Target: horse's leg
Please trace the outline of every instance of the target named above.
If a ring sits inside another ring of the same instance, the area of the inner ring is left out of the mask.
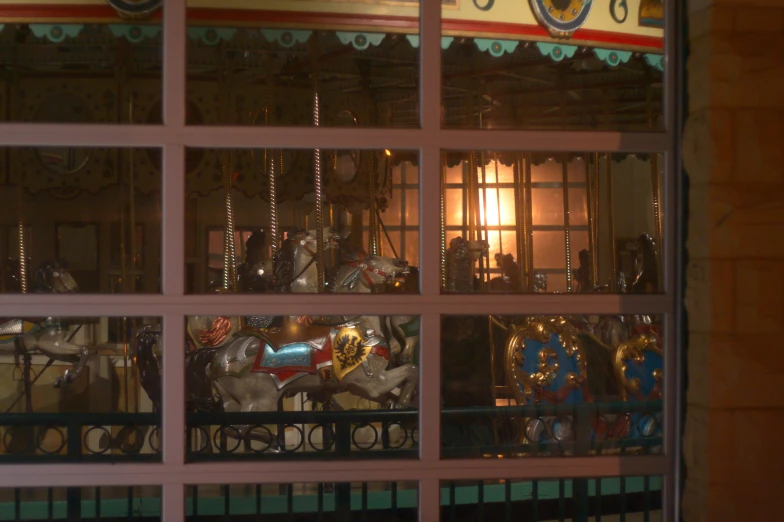
[[[392,329],[395,336],[402,339],[403,348],[400,354],[400,363],[405,364],[413,363],[413,352],[419,340],[419,335],[406,336],[402,326],[414,320],[415,316],[396,316],[391,319]]]
[[[413,365],[405,365],[389,370],[385,370],[388,363],[387,359],[374,355],[369,355],[368,360],[374,376],[369,378],[362,365],[352,371],[343,378],[343,384],[348,386],[354,393],[374,401],[379,402],[389,395],[395,388],[404,383],[403,389],[396,403],[402,408],[408,408],[412,396],[418,382],[418,369]]]
[[[59,360],[71,360],[75,357],[79,358],[72,369],[68,370],[60,377],[55,381],[54,387],[58,388],[62,386],[67,386],[82,375],[92,354],[86,346],[78,345],[68,342],[65,338],[67,332],[52,328],[50,328],[41,333],[25,335],[22,339],[29,350],[37,349],[52,359]]]
[[[88,348],[84,346],[80,347],[79,359],[72,369],[66,370],[63,375],[57,378],[54,384],[54,388],[66,387],[72,383],[82,375],[89,361],[91,354]]]

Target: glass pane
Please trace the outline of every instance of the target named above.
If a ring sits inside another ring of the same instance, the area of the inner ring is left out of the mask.
[[[568,199],[569,197],[569,222],[570,226],[587,226],[588,224],[587,192],[585,188],[569,188]],[[561,199],[563,196],[563,191],[561,188]]]
[[[192,237],[190,246],[186,241],[186,287],[188,294],[227,290],[248,293],[317,293],[320,283],[325,292],[381,291],[414,275],[419,256],[418,243],[410,234],[418,232],[418,183],[415,153],[379,150],[348,151],[322,150],[320,165],[322,196],[321,220],[317,207],[314,150],[241,150],[187,149],[186,156],[199,159],[189,162],[198,166],[186,175],[188,210],[186,214],[186,237]],[[335,170],[335,157],[351,157],[351,170]],[[374,256],[362,269],[356,263],[362,253]],[[361,273],[369,277],[359,277],[357,285],[342,285],[345,280]],[[235,231],[233,243],[225,241],[227,226]],[[318,248],[318,221],[323,226],[322,249]],[[272,186],[274,182],[275,204],[270,205]],[[332,286],[339,275],[343,279],[337,287]]]
[[[6,2],[0,8],[0,16],[6,23],[0,27],[0,69],[5,85],[0,96],[0,120],[9,122],[126,124],[131,123],[159,123],[161,119],[162,2],[149,2],[156,7],[129,23],[122,13],[103,2],[86,9],[84,5],[50,2],[18,2],[14,5]],[[61,169],[73,168],[83,158],[74,156],[51,159]]]
[[[155,344],[139,344],[147,330],[160,331],[160,319],[115,317],[53,318],[6,318],[0,321],[0,376],[7,384],[0,408],[5,413],[0,421],[0,463],[23,462],[103,462],[160,460],[160,373],[152,372],[138,359],[144,350],[154,358],[160,358],[159,346]]]
[[[534,269],[566,269],[565,252],[565,233],[562,231],[558,232],[552,231],[535,231],[533,234],[533,244],[534,256],[533,263]]]
[[[441,481],[441,520],[460,522],[507,520],[519,520],[576,522],[582,520],[594,520],[598,522],[637,521],[662,522],[663,481],[661,476],[628,476],[624,477],[567,479],[526,481],[516,480]]]
[[[541,225],[554,225],[563,226],[565,223],[564,219],[563,188],[552,189],[537,188],[531,190],[532,196],[532,222],[534,226]]]
[[[242,517],[235,520],[251,519],[251,515],[263,515],[263,520],[293,520],[305,522],[317,521],[334,522],[363,519],[387,521],[416,522],[418,518],[418,484],[414,482],[367,482],[359,483],[240,484],[224,485],[186,485],[186,521],[218,520],[222,517]]]
[[[143,149],[56,147],[0,149],[10,167],[3,172],[1,193],[7,203],[0,210],[0,293],[48,292],[113,293],[160,293],[161,225],[161,183],[160,164],[152,162]]]
[[[446,227],[455,226],[459,226],[463,224],[464,217],[463,214],[463,190],[457,189],[446,189],[445,194],[445,213]]]
[[[443,128],[611,130],[636,131],[663,130],[663,78],[664,16],[662,0],[645,0],[641,2],[580,2],[541,0],[520,3],[488,0],[462,1],[442,1]]]
[[[534,154],[521,152],[464,151],[443,153],[443,169],[453,171],[460,166],[465,174],[443,182],[445,242],[444,249],[445,293],[598,292],[660,293],[662,221],[660,192],[661,160],[660,155],[610,154]],[[564,215],[567,195],[569,212]]]
[[[248,459],[377,458],[417,458],[418,391],[419,318],[414,316],[317,316],[269,316],[223,317],[192,316],[188,318],[186,328],[189,350],[186,356],[187,459],[191,461]]]
[[[93,487],[20,488],[0,488],[0,520],[30,521],[37,520],[112,520],[161,521],[161,486],[97,486]]]
[[[662,318],[653,316],[442,316],[442,458],[489,457],[557,457],[620,454],[658,454],[662,452],[663,353]]]
[[[416,190],[405,190],[406,200],[405,218],[407,226],[419,226],[419,192],[417,188]]]
[[[283,0],[237,3],[227,6],[195,0],[188,0],[188,73],[187,78],[189,123],[193,125],[319,126],[342,127],[419,127],[419,9],[416,3],[381,0],[325,2],[294,2]]]

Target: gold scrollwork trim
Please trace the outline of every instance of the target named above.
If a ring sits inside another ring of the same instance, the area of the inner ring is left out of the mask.
[[[626,374],[628,362],[632,362],[639,365],[643,364],[645,357],[645,352],[649,351],[662,357],[662,351],[657,344],[656,337],[651,334],[644,334],[633,338],[621,344],[616,348],[613,359],[614,368],[619,385],[619,391],[622,401],[627,401],[630,394],[634,395],[639,392],[641,383],[638,378],[629,379]],[[653,373],[653,377],[658,383],[663,380],[663,369],[656,369]]]
[[[553,335],[557,335],[560,343],[569,358],[574,358],[577,363],[580,375],[570,374],[567,378],[567,384],[575,388],[587,378],[587,370],[585,360],[580,351],[578,332],[564,316],[553,317],[529,317],[519,326],[513,326],[505,347],[504,367],[516,400],[521,405],[529,402],[535,390],[549,386],[554,380],[559,368],[556,352],[552,348],[544,347],[538,352],[538,373],[527,374],[521,368],[525,361],[524,353],[526,340],[533,340],[543,343],[548,343]]]

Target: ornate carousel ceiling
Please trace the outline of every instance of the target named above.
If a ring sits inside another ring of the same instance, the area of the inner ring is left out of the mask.
[[[443,0],[443,123],[449,127],[646,130],[661,128],[663,62],[662,0],[529,0]],[[314,75],[318,78],[320,96],[326,101],[321,124],[340,125],[341,109],[350,105],[361,126],[413,127],[418,125],[419,26],[417,1],[388,0],[272,0],[254,3],[241,0],[190,0],[188,15],[188,76],[189,118],[192,124],[259,124],[260,98],[273,100],[277,124],[309,125]],[[61,91],[84,99],[92,121],[160,122],[161,42],[161,0],[75,0],[22,4],[0,0],[0,78],[21,103],[12,105],[6,119],[34,122],[49,94]],[[217,153],[206,152],[188,159],[194,193],[218,189],[221,165]],[[155,154],[137,154],[140,171],[158,169]],[[254,178],[253,158],[239,155],[235,167],[249,169],[239,180]],[[306,178],[312,171],[312,157],[288,162]],[[133,90],[136,106],[132,115],[122,105],[124,84]],[[264,192],[261,185],[246,190],[250,194]],[[394,162],[416,156],[395,154]],[[218,99],[230,91],[231,103]]]

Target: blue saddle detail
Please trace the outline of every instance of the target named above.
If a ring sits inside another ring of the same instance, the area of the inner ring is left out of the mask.
[[[275,352],[268,343],[265,343],[263,355],[259,364],[260,368],[267,368],[275,370],[284,369],[301,369],[304,371],[311,369],[312,365],[311,345],[298,342],[285,345]]]

